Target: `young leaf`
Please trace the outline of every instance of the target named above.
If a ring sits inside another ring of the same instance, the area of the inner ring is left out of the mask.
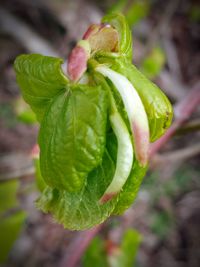
[[[137,92],[133,86],[128,79],[122,75],[114,71],[107,67],[102,65],[97,67],[96,70],[106,77],[108,77],[112,82],[120,94],[126,110],[128,117],[130,125],[131,131],[132,131],[136,156],[141,165],[144,166],[146,165],[148,160],[149,144],[149,129],[147,116],[142,102]]]
[[[115,135],[117,139],[118,150],[117,153],[117,159],[115,173],[113,179],[111,183],[107,188],[100,200],[100,203],[104,203],[111,199],[112,198],[120,192],[122,188],[129,176],[132,167],[133,161],[133,148],[129,132],[122,118],[117,110],[116,105],[114,101],[114,99],[111,94],[111,113],[109,116],[111,126]]]
[[[14,65],[17,81],[22,91],[22,95],[25,100],[31,107],[36,114],[39,121],[41,121],[43,117],[46,110],[54,97],[62,91],[63,91],[68,83],[67,77],[62,73],[61,69],[62,59],[47,56],[43,56],[38,54],[31,54],[29,55],[21,55],[16,58]]]
[[[49,186],[70,191],[79,191],[86,182],[87,175],[90,172],[101,163],[104,150],[106,129],[107,113],[107,96],[106,91],[99,86],[94,88],[86,85],[77,85],[59,96],[53,101],[45,115],[39,134],[41,172],[45,181]]]
[[[123,75],[129,80],[137,91],[141,99],[146,111],[148,119],[150,131],[150,141],[153,142],[163,135],[170,125],[171,125],[173,114],[172,106],[167,97],[156,85],[145,77],[135,66],[128,62],[128,60],[120,58],[121,59],[108,57],[107,56],[98,57],[99,63],[109,64],[110,68]]]
[[[139,190],[141,183],[144,177],[147,170],[147,166],[143,167],[140,166],[138,162],[139,161],[134,161],[133,167],[129,177],[123,188],[124,189],[120,192],[119,197],[118,203],[117,203],[113,212],[113,214],[117,215],[121,214],[127,209],[128,209],[135,199]]]
[[[74,49],[68,65],[71,82],[64,76],[60,67],[62,60],[56,58],[33,55],[18,57],[15,63],[15,67],[18,82],[22,90],[24,98],[31,106],[41,123],[39,138],[41,174],[46,185],[37,204],[40,209],[46,212],[51,212],[58,221],[64,224],[65,228],[80,230],[86,229],[102,222],[112,214],[119,214],[129,207],[135,197],[146,170],[149,142],[149,128],[152,142],[161,136],[170,125],[172,117],[172,108],[166,96],[153,84],[147,79],[131,64],[132,56],[132,42],[131,33],[125,18],[120,14],[109,14],[103,18],[102,24],[94,25],[88,29],[83,38],[78,44],[79,49]],[[101,205],[99,199],[111,193],[115,193],[115,197]],[[132,131],[134,147],[136,154],[136,160],[132,164],[133,148],[129,136]],[[112,112],[112,97],[116,103],[116,112]],[[95,78],[98,74],[101,78]],[[101,74],[107,77],[106,80]]]
[[[65,228],[72,230],[83,230],[94,226],[101,223],[110,216],[115,207],[117,201],[117,197],[102,205],[99,202],[100,197],[101,197],[105,190],[112,180],[115,171],[117,143],[116,137],[112,134],[107,134],[107,142],[105,151],[103,157],[102,163],[88,175],[87,180],[87,185],[79,192],[75,192],[71,193],[64,190],[59,190],[48,187],[44,190],[43,194],[37,202],[38,207],[45,212],[51,212],[56,219],[58,221],[63,224]]]
[[[131,30],[130,32],[129,26],[125,18],[122,14],[118,13],[112,13],[107,15],[102,18],[102,23],[107,23],[114,27],[117,31],[119,35],[119,54],[124,56],[125,57],[131,62],[132,60],[132,39]]]

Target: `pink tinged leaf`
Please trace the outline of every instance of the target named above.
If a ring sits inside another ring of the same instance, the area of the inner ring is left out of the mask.
[[[102,50],[100,51],[114,52],[118,51],[119,40],[119,36],[117,31],[110,25],[101,24],[97,25],[98,24],[94,24],[90,26],[86,32],[83,37],[84,40],[88,40],[89,43],[91,48],[91,51],[96,52]]]
[[[83,36],[82,39],[85,40],[89,39],[89,37],[90,37],[99,31],[104,25],[102,24],[92,24],[87,30]]]
[[[99,203],[100,204],[104,204],[109,201],[119,193],[120,192],[115,192],[117,193],[106,193],[100,198]]]
[[[74,81],[78,81],[84,73],[86,71],[87,67],[88,54],[87,53],[83,47],[77,45],[71,52],[68,59],[68,72],[70,79]]]
[[[80,40],[76,46],[72,51],[69,56],[68,61],[68,73],[72,81],[78,81],[82,76],[86,70],[87,68],[87,60],[89,59],[91,50],[89,42],[86,40]]]
[[[140,165],[144,166],[148,163],[149,149],[149,129],[147,116],[142,102],[137,92],[134,87],[127,78],[105,66],[97,66],[96,70],[102,74],[110,79],[120,94],[126,110],[131,128],[133,137],[135,151],[137,160],[139,161]]]
[[[105,203],[110,200],[120,192],[128,178],[130,174],[132,168],[133,160],[133,148],[129,132],[122,118],[117,110],[117,108],[113,97],[111,95],[111,113],[109,117],[113,131],[117,139],[118,148],[117,153],[116,169],[115,170],[114,176],[111,182],[104,193],[99,202],[101,204]]]
[[[149,132],[141,127],[140,126],[137,122],[133,121],[132,126],[132,132],[134,133],[134,137],[135,141],[134,141],[136,153],[136,156],[138,160],[141,164],[143,166],[145,166],[147,164],[149,156]]]

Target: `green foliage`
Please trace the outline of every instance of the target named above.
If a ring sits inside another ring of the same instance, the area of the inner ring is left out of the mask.
[[[18,57],[15,61],[14,65],[17,77],[17,81],[20,86],[24,100],[29,104],[36,115],[38,120],[41,121],[45,112],[48,108],[51,103],[53,98],[62,91],[64,90],[68,81],[61,71],[60,65],[64,62],[58,58],[48,57],[44,57],[40,55],[36,54],[31,55],[22,55]]]
[[[49,188],[49,187],[45,189],[43,194],[39,200],[37,204],[44,212],[48,211],[52,212],[57,220],[64,224],[66,228],[79,230],[89,228],[104,221],[111,214],[114,209],[117,202],[117,197],[108,202],[102,205],[98,201],[107,187],[111,181],[114,174],[115,168],[115,161],[116,155],[114,154],[116,150],[116,139],[114,135],[107,135],[107,143],[105,151],[102,162],[96,169],[89,173],[87,180],[87,185],[79,192],[75,192],[71,193],[66,191],[59,191],[56,189]]]
[[[83,257],[83,267],[94,267],[92,266],[99,267],[107,267],[109,266],[108,263],[105,249],[105,245],[103,241],[100,237],[96,236],[92,241],[90,245],[86,251]]]
[[[127,12],[126,15],[127,20],[130,26],[132,26],[134,25],[147,16],[149,12],[149,4],[147,0],[137,0],[132,2],[134,3],[129,7]]]
[[[144,60],[141,65],[141,69],[142,73],[144,73],[146,77],[150,78],[148,79],[153,79],[157,76],[158,76],[162,69],[165,63],[166,59],[165,60],[165,55],[162,49],[158,47],[155,47],[151,52]]]
[[[10,180],[12,181],[5,182],[0,184],[0,215],[9,209],[13,208],[18,206],[18,202],[16,196],[17,191],[19,186],[19,181],[17,180]]]
[[[128,61],[132,62],[132,35],[128,25],[127,22],[122,14],[114,13],[112,13],[107,15],[102,18],[102,23],[107,23],[111,25],[118,31],[119,35],[119,53],[123,55]]]
[[[41,156],[40,160],[41,171],[46,183],[52,187],[63,189],[64,188],[70,192],[80,190],[86,182],[87,174],[101,163],[105,141],[105,135],[107,116],[107,102],[106,93],[102,88],[98,87],[93,88],[85,85],[79,85],[56,97],[45,115],[39,134],[39,143],[41,151]]]
[[[159,87],[149,80],[133,65],[123,58],[113,58],[102,55],[102,56],[97,55],[97,60],[101,63],[105,62],[111,65],[112,69],[122,74],[130,80],[134,87],[137,91],[144,105],[147,115],[149,123],[150,131],[150,138],[151,142],[155,141],[161,136],[162,136],[167,129],[171,125],[173,114],[173,112],[171,104],[166,95],[161,91]]]
[[[18,237],[25,219],[27,217],[26,216],[25,212],[21,211],[18,212],[10,216],[5,218],[1,218],[0,223],[0,263],[4,263],[5,262],[12,247],[14,242],[15,242]]]
[[[19,97],[15,103],[15,107],[14,105],[15,111],[17,115],[18,120],[26,124],[35,124],[37,121],[35,113],[33,112],[28,104],[26,104],[24,100],[20,97],[20,99]]]
[[[200,22],[200,7],[199,3],[192,3],[192,4],[189,11],[189,15],[190,19],[194,22]]]
[[[132,1],[124,0],[117,0],[108,11],[108,13],[122,12],[126,17],[128,23],[131,28],[133,26],[147,16],[149,12],[149,1],[147,0],[136,0]]]
[[[26,216],[25,212],[21,211],[18,211],[13,213],[13,210],[19,206],[19,203],[17,199],[17,192],[19,184],[19,180],[14,180],[3,183],[0,184],[0,263],[1,263],[5,262],[11,249],[13,244],[17,238],[18,236]],[[11,211],[11,216],[10,214]]]
[[[136,259],[137,254],[139,246],[141,242],[142,238],[140,234],[135,230],[131,229],[128,229],[124,234],[120,248],[120,252],[116,259],[116,265],[112,266],[115,267],[131,267],[133,266]]]
[[[115,1],[113,5],[112,5],[108,11],[108,13],[112,13],[123,12],[124,9],[128,1],[129,0],[118,0],[116,1]]]
[[[99,237],[95,237],[86,251],[83,258],[83,266],[86,267],[109,267],[107,266],[114,267],[130,267],[134,266],[134,262],[135,263],[138,250],[140,244],[142,239],[141,235],[135,230],[131,229],[127,229],[123,234],[121,244],[117,245],[112,245],[114,246],[113,248],[111,243],[111,249],[108,248],[108,251],[106,251],[106,247],[107,247],[104,241]]]
[[[145,129],[140,125],[139,131],[149,135],[149,128],[152,142],[164,133],[171,123],[172,115],[172,108],[166,96],[161,92],[159,88],[146,78],[131,64],[132,56],[132,37],[128,24],[123,15],[119,14],[109,14],[102,19],[102,23],[107,23],[114,27],[119,37],[118,52],[114,53],[102,50],[93,51],[88,62],[88,68],[85,77],[85,84],[68,80],[61,70],[62,59],[35,54],[29,55],[22,55],[16,58],[14,65],[17,77],[17,81],[21,88],[23,97],[35,113],[40,124],[39,140],[40,152],[40,165],[36,163],[39,185],[42,193],[36,205],[45,212],[51,212],[55,218],[67,228],[74,230],[81,230],[89,228],[102,222],[113,214],[120,214],[130,206],[136,195],[147,167],[142,165],[137,156],[131,165],[121,187],[109,197],[105,204],[99,201],[110,184],[114,180],[118,165],[123,173],[123,165],[119,165],[119,138],[116,133],[111,122],[112,108],[112,100],[116,102],[116,112],[127,127],[127,137],[132,135],[133,121],[127,121],[128,113],[122,97],[113,93],[117,87],[112,84],[97,71],[96,65],[105,64],[117,72],[116,78],[122,76],[121,83],[125,81],[137,96],[146,119]],[[126,138],[131,140],[128,145],[132,154],[135,147],[134,139]],[[126,95],[131,108],[131,99]],[[122,133],[120,139],[124,142]],[[139,122],[142,117],[137,117]],[[121,126],[116,123],[116,128]]]

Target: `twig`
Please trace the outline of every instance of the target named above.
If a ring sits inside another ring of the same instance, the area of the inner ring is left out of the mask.
[[[147,42],[145,50],[143,54],[143,60],[147,55],[151,50],[152,50],[160,35],[162,35],[163,32],[166,32],[169,25],[169,23],[180,1],[181,0],[170,0],[172,1],[168,1],[168,3],[164,12],[164,14],[162,14],[161,19],[157,25],[151,32],[150,37]]]
[[[200,104],[200,83],[199,81],[192,89],[184,99],[177,104],[174,108],[175,121],[165,134],[158,140],[154,143],[152,144],[150,152],[150,157],[156,154],[168,141],[175,133],[180,126],[187,120]]]
[[[179,101],[187,94],[188,90],[190,90],[187,85],[183,84],[177,77],[173,76],[172,76],[170,72],[166,70],[163,70],[159,75],[159,77],[157,81],[157,84],[166,92],[168,96],[175,100]]]
[[[58,56],[58,53],[51,47],[49,43],[40,36],[30,28],[18,18],[13,15],[2,8],[0,10],[0,31],[6,32],[7,33],[16,38],[28,51],[36,53],[40,53],[46,55],[54,56]]]
[[[10,154],[4,155],[0,157],[0,182],[4,182],[8,180],[11,180],[20,178],[24,176],[34,174],[35,170],[33,164],[32,158],[29,155],[21,153],[14,153]]]
[[[79,232],[73,241],[68,248],[67,254],[63,259],[61,262],[60,267],[76,267],[83,254],[89,245],[91,241],[94,237],[101,229],[103,225],[104,224],[101,224],[89,230],[83,231],[84,232]]]
[[[200,131],[200,119],[195,119],[191,121],[190,121],[181,127],[176,131],[176,135],[180,135],[189,133],[197,131]]]
[[[159,155],[159,157],[154,161],[157,161],[153,164],[157,163],[155,164],[157,165],[163,162],[174,162],[181,161],[185,160],[189,158],[197,155],[200,154],[200,143],[198,143],[191,146],[181,149],[176,150],[171,152],[165,153],[163,155]]]

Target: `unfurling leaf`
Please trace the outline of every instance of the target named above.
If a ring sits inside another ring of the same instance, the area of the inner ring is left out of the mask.
[[[172,109],[169,101],[159,88],[141,74],[132,63],[132,39],[129,27],[123,15],[119,14],[109,14],[103,18],[100,24],[91,25],[71,53],[68,62],[68,68],[69,80],[64,74],[61,69],[62,60],[58,58],[48,57],[40,55],[23,55],[18,57],[15,62],[15,68],[18,82],[21,88],[24,99],[31,107],[36,114],[40,125],[39,139],[41,176],[44,181],[41,197],[37,201],[37,206],[45,212],[51,212],[55,218],[67,228],[75,230],[82,230],[91,227],[104,221],[112,214],[120,214],[130,206],[136,196],[148,165],[148,158],[149,142],[158,139],[170,125],[172,117]]]

